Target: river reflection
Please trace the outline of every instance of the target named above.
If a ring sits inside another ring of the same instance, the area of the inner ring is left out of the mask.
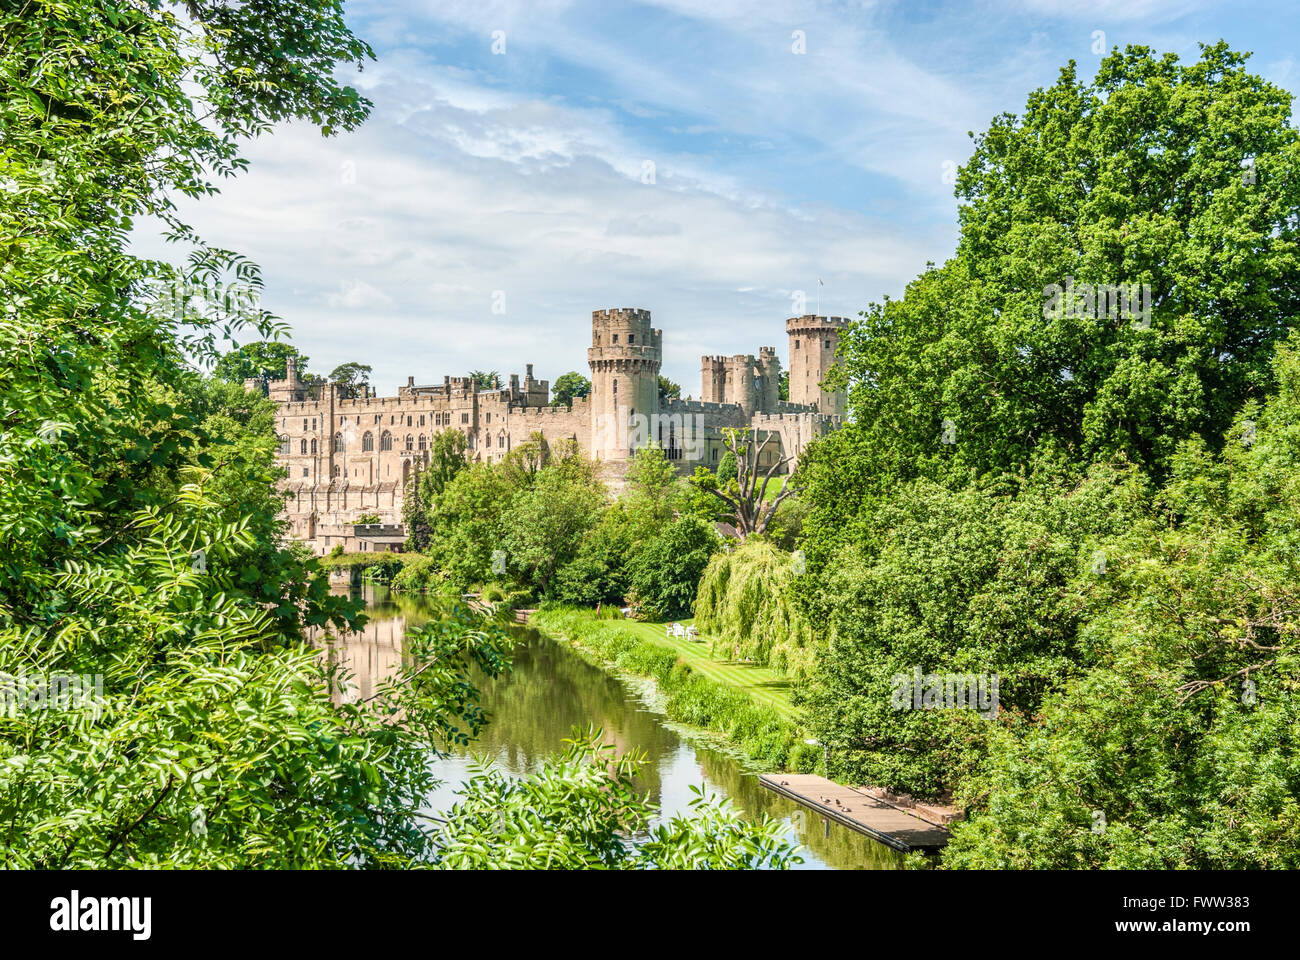
[[[666,818],[688,809],[691,787],[706,783],[710,791],[727,795],[746,817],[768,814],[784,823],[788,838],[802,845],[803,869],[887,869],[901,866],[901,856],[880,843],[835,824],[829,825],[805,809],[761,787],[753,771],[706,739],[674,725],[654,710],[639,690],[587,662],[570,649],[528,629],[515,653],[512,673],[495,680],[476,676],[490,721],[470,748],[453,747],[433,764],[442,784],[428,800],[431,811],[447,810],[455,801],[455,792],[469,776],[472,756],[490,756],[505,773],[520,775],[536,771],[544,758],[559,751],[576,726],[598,725],[621,752],[638,747],[649,758],[637,780]],[[355,674],[354,696],[371,696],[377,683],[397,669],[404,631],[426,621],[431,614],[421,598],[389,594],[384,587],[366,587],[368,623],[362,632],[334,644],[331,656]]]

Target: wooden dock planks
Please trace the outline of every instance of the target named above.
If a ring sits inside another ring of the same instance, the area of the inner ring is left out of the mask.
[[[819,775],[792,774],[761,774],[759,778],[763,786],[816,811],[821,816],[871,837],[898,851],[907,852],[914,849],[941,847],[948,841],[948,830],[850,787],[837,784]]]

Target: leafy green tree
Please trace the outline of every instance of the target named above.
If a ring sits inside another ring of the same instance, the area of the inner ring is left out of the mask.
[[[1105,567],[1080,563],[1072,590],[1084,606],[1080,642],[1090,653],[1085,665],[1042,703],[1040,716],[1019,718],[995,732],[988,761],[961,791],[972,818],[957,830],[944,860],[954,867],[1224,869],[1297,867],[1300,841],[1300,712],[1293,691],[1300,668],[1299,611],[1293,587],[1298,572],[1296,537],[1300,495],[1300,359],[1291,341],[1273,364],[1279,392],[1260,408],[1247,407],[1214,449],[1198,438],[1186,441],[1172,459],[1170,480],[1142,518],[1095,543]]]
[[[626,485],[620,500],[626,512],[627,520],[635,526],[634,539],[641,540],[653,535],[674,517],[682,505],[683,488],[673,464],[658,445],[651,444],[636,451],[625,477]]]
[[[433,555],[451,582],[462,589],[494,578],[493,551],[503,550],[503,517],[509,508],[514,489],[495,465],[472,463],[456,474],[437,497],[426,514],[431,528],[428,552]],[[506,572],[514,572],[509,565]]]
[[[541,596],[546,596],[556,571],[576,556],[584,537],[598,522],[604,502],[604,489],[592,475],[552,466],[537,472],[532,483],[516,492],[505,515],[501,518],[502,542],[514,578]]]
[[[648,618],[657,621],[685,617],[691,614],[701,576],[714,552],[720,547],[720,541],[711,524],[688,514],[672,522],[658,535],[640,547],[628,562],[628,576],[632,590],[631,599],[641,604],[641,611]]]
[[[480,390],[492,390],[499,389],[501,385],[501,380],[497,371],[488,371],[474,370],[469,373],[470,379],[476,384]]]
[[[284,380],[287,375],[287,362],[291,359],[296,360],[299,377],[305,379],[308,375],[307,370],[308,358],[292,345],[281,341],[256,341],[242,346],[221,356],[214,365],[213,372],[216,377],[239,385],[246,379],[258,378]]]
[[[660,375],[658,378],[658,391],[660,405],[669,400],[677,399],[681,399],[681,389],[680,385],[666,377]]]
[[[811,625],[794,603],[791,585],[802,573],[795,556],[784,552],[762,537],[752,537],[725,552],[715,553],[700,575],[694,607],[696,627],[714,637],[713,654],[734,659],[748,659],[804,681],[812,671],[814,636]]]
[[[591,385],[589,380],[576,371],[571,371],[559,376],[552,387],[552,406],[563,404],[571,408],[574,398],[584,398],[590,395]]]
[[[789,401],[789,370],[783,370],[780,375],[779,380],[779,399],[783,401]]]
[[[371,366],[354,362],[348,362],[335,367],[329,375],[329,380],[341,386],[348,395],[352,395],[354,391],[360,393],[362,389],[368,387],[370,382]]]
[[[1080,82],[1071,62],[1054,85],[1031,93],[1022,116],[1000,115],[981,136],[957,180],[961,237],[955,258],[915,279],[902,300],[873,305],[840,340],[839,367],[872,476],[963,477],[1019,468],[1044,454],[1081,467],[1119,453],[1158,477],[1183,439],[1195,436],[1216,444],[1241,403],[1270,389],[1270,349],[1298,318],[1300,294],[1295,285],[1300,180],[1290,174],[1300,153],[1300,135],[1290,123],[1291,94],[1246,71],[1243,58],[1221,42],[1204,48],[1193,64],[1134,45],[1104,58],[1092,83]],[[1148,285],[1150,309],[1124,314],[1109,292],[1100,307],[1095,288],[1121,284]]]
[[[458,430],[450,429],[435,433],[431,441],[429,462],[427,468],[420,473],[424,485],[424,495],[431,503],[467,464],[468,437]]]
[[[431,547],[432,527],[428,514],[429,507],[424,500],[423,492],[424,485],[421,481],[423,465],[417,460],[413,473],[407,478],[404,490],[402,520],[407,536],[405,547],[408,552],[421,553]]]

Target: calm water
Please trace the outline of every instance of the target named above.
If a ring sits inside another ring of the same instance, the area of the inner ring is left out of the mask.
[[[490,756],[504,772],[518,776],[536,771],[545,757],[559,751],[576,726],[598,725],[621,752],[637,747],[649,757],[638,780],[665,817],[688,810],[690,787],[705,784],[710,792],[727,795],[747,818],[767,814],[783,821],[789,839],[802,845],[803,869],[887,869],[899,866],[899,855],[879,843],[837,825],[826,826],[822,819],[761,787],[755,773],[705,737],[675,725],[653,709],[639,684],[614,678],[567,648],[530,630],[522,632],[527,641],[515,649],[513,671],[499,679],[477,678],[490,721],[469,749],[453,748],[448,755],[433,762],[442,785],[429,799],[433,812],[449,809],[461,784],[468,778],[471,756]],[[377,682],[395,670],[400,661],[404,631],[427,620],[431,614],[421,598],[390,595],[384,587],[368,587],[364,589],[370,620],[363,632],[342,642],[335,650],[355,674],[358,696],[370,696]]]

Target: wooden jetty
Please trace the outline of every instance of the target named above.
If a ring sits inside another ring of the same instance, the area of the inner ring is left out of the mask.
[[[944,826],[925,820],[903,808],[871,796],[854,788],[837,784],[821,776],[791,773],[787,774],[761,774],[759,780],[763,786],[817,812],[820,816],[871,837],[898,851],[907,852],[915,849],[941,847],[947,842],[949,831]]]

